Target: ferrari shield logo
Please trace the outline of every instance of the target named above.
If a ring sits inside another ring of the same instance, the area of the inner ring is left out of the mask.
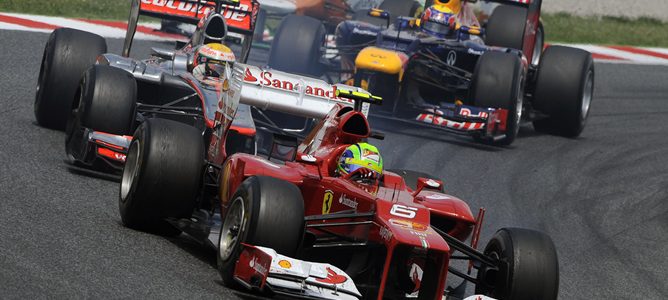
[[[323,201],[322,210],[322,214],[329,214],[331,207],[333,199],[333,191],[329,190],[326,190],[324,194]]]

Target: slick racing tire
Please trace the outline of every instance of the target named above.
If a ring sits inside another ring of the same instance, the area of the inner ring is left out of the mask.
[[[100,36],[87,32],[66,28],[59,28],[52,32],[45,47],[39,72],[34,105],[34,113],[39,126],[60,130],[65,129],[74,97],[83,72],[96,62],[97,56],[107,52],[106,41]]]
[[[119,202],[119,209],[122,221],[124,225],[131,228],[164,235],[177,235],[179,231],[166,222],[165,218],[186,218],[191,216],[201,185],[205,151],[201,132],[194,127],[174,121],[157,119],[148,119],[139,126],[135,133],[128,152],[121,179]]]
[[[559,273],[557,253],[550,237],[543,233],[527,229],[513,228],[503,228],[496,232],[485,248],[484,255],[498,259],[501,263],[498,272],[484,267],[478,271],[478,279],[480,283],[476,285],[476,294],[483,294],[498,299],[518,300],[543,299],[557,299],[559,283]]]
[[[74,97],[66,128],[66,153],[72,162],[82,161],[89,164],[93,158],[89,157],[87,149],[88,141],[86,128],[118,135],[126,135],[132,133],[136,111],[137,86],[134,77],[130,74],[120,69],[104,65],[94,65],[84,73]]]
[[[271,48],[268,61],[268,66],[274,69],[285,72],[317,77],[319,77],[323,74],[324,68],[320,61],[322,54],[322,47],[324,43],[326,31],[322,22],[311,17],[294,15],[289,15],[284,17],[275,35]]]
[[[505,137],[497,141],[480,141],[498,145],[510,145],[515,139],[518,133],[522,114],[524,93],[524,74],[521,62],[519,57],[511,53],[488,51],[480,57],[475,68],[470,91],[470,97],[473,101],[474,106],[484,108],[499,108],[508,110],[508,118],[506,124]]]
[[[425,173],[416,171],[399,169],[388,169],[387,171],[400,175],[404,180],[406,184],[410,188],[415,191],[417,187],[417,182],[420,177],[425,178],[440,180],[443,182],[439,177],[435,176]],[[439,189],[440,192],[444,192],[443,184]]]
[[[81,99],[78,109],[81,115],[82,126],[107,133],[122,135],[126,135],[131,133],[133,128],[136,112],[137,86],[135,79],[131,74],[123,70],[111,66],[101,65],[95,65],[87,70],[82,79]]]
[[[523,50],[525,33],[525,29],[528,12],[526,8],[517,6],[505,5],[501,5],[495,9],[488,21],[485,28],[485,44],[489,46],[495,46]]]
[[[236,283],[233,278],[236,263],[241,251],[243,243],[271,248],[283,255],[294,257],[303,238],[304,226],[304,204],[300,190],[293,184],[276,178],[261,176],[253,176],[245,180],[230,199],[226,215],[224,216],[218,246],[217,265],[224,284],[229,287],[235,287]]]
[[[533,103],[536,110],[547,115],[547,118],[535,120],[533,124],[536,131],[574,138],[580,135],[585,126],[593,96],[595,71],[592,57],[589,52],[574,48],[559,46],[552,46],[545,49],[538,71]]]

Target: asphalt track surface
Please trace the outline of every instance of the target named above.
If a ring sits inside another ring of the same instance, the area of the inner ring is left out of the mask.
[[[472,143],[468,140],[415,126],[402,127],[371,118],[372,126],[387,132],[387,140],[377,142],[387,167],[416,169],[437,175],[444,179],[446,191],[468,201],[472,209],[485,205],[487,213],[482,242],[486,242],[496,229],[503,227],[523,227],[541,230],[551,235],[558,249],[561,273],[560,299],[665,299],[668,295],[668,152],[668,67],[597,64],[596,91],[588,125],[581,137],[575,140],[533,133],[531,126],[525,126],[511,148],[489,148]],[[48,34],[0,31],[0,274],[0,298],[47,298],[52,299],[117,298],[182,299],[186,298],[225,299],[248,298],[242,294],[224,288],[215,269],[215,254],[184,236],[169,239],[123,228],[118,212],[118,183],[71,172],[64,162],[64,133],[37,127],[33,114],[35,87],[43,47]],[[145,57],[150,44],[139,41],[135,43],[136,57]],[[119,53],[123,42],[119,40],[108,40],[110,52]]]

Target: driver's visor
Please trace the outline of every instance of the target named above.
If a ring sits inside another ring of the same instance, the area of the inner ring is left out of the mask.
[[[381,174],[382,170],[378,164],[374,164],[364,160],[353,158],[345,158],[345,162],[348,166],[348,173],[351,173],[362,167],[369,169],[376,172],[376,173]]]
[[[450,27],[449,25],[436,22],[432,21],[427,21],[422,25],[423,29],[434,34],[443,35],[441,36],[446,36],[450,35],[451,31]]]

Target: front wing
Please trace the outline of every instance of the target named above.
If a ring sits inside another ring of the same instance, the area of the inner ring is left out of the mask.
[[[446,104],[440,107],[424,108],[417,110],[411,109],[400,117],[387,115],[382,113],[376,114],[374,116],[388,119],[405,121],[420,125],[425,125],[452,133],[462,135],[476,136],[484,140],[499,140],[505,138],[509,111],[506,109],[482,108],[457,104]]]
[[[274,293],[296,298],[309,299],[340,299],[345,300],[362,298],[353,281],[345,272],[330,264],[303,261],[278,254],[275,250],[264,247],[243,244],[243,249],[236,264],[234,278],[245,287],[250,289],[264,291],[268,290]]]

